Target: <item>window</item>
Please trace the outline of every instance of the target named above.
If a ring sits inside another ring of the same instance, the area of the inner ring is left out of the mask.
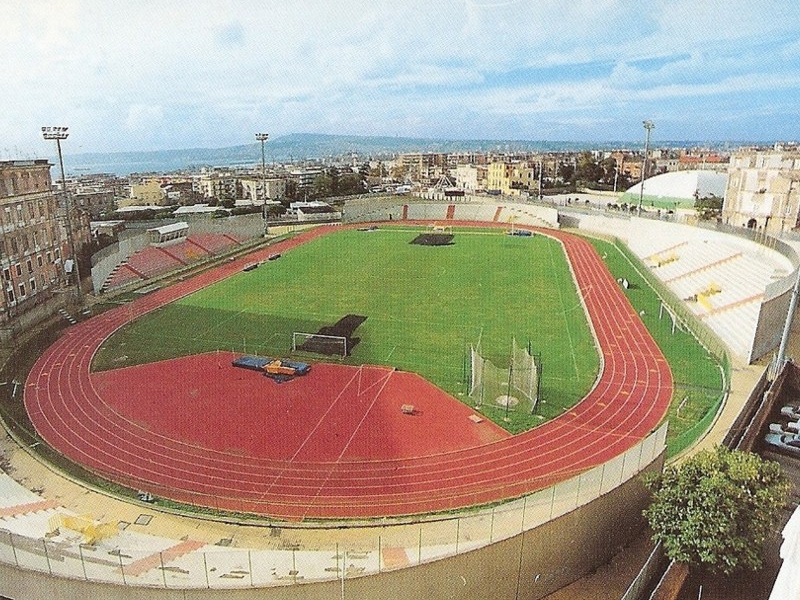
[[[25,284],[23,283],[19,283],[19,297],[23,299],[26,295],[26,291]]]
[[[6,281],[10,281],[11,277],[10,269],[8,268],[4,268],[3,271],[3,279]]]
[[[35,294],[36,290],[36,283],[35,278],[31,278],[29,281],[31,293],[34,294]]]
[[[33,273],[33,264],[31,259],[29,258],[27,261],[27,269],[29,274],[32,273]]]
[[[7,291],[7,295],[8,297],[9,303],[14,303],[16,299],[15,294],[13,288],[9,288]]]
[[[37,265],[38,267],[42,267],[44,262],[43,259],[44,258],[40,255],[38,255],[37,258]]]
[[[17,277],[22,275],[22,269],[21,264],[16,264],[15,267]]]

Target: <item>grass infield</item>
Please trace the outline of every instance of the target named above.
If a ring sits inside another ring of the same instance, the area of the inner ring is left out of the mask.
[[[562,413],[586,395],[598,373],[599,359],[560,243],[544,236],[512,237],[495,230],[457,230],[454,245],[434,247],[409,244],[422,229],[385,227],[373,232],[345,230],[313,240],[254,270],[238,274],[134,321],[108,340],[95,357],[94,370],[102,370],[220,349],[285,358],[291,354],[291,332],[315,332],[351,313],[368,317],[353,334],[361,340],[345,363],[387,365],[419,374],[459,398],[466,399],[468,349],[480,341],[483,353],[499,367],[509,365],[512,336],[542,355],[541,401],[535,415],[482,407],[484,414],[515,434]]]

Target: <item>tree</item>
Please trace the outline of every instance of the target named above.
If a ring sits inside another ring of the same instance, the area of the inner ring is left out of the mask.
[[[284,197],[279,199],[284,207],[288,208],[291,202],[298,200],[302,197],[297,181],[293,179],[287,179],[285,184]]]
[[[575,168],[572,164],[566,163],[561,163],[558,168],[558,176],[566,183],[574,183],[575,177]]]
[[[595,183],[599,182],[603,174],[602,168],[594,158],[591,152],[585,151],[579,154],[577,158],[577,166],[575,172],[576,179],[587,183]]]
[[[712,195],[711,195],[700,198],[698,194],[695,194],[695,208],[697,215],[700,220],[716,220],[722,215],[723,199]]]
[[[789,486],[777,463],[765,460],[752,453],[729,450],[719,445],[716,449],[703,451],[685,461],[680,467],[668,465],[660,475],[645,480],[654,500],[644,513],[654,534],[652,539],[661,541],[666,555],[675,561],[726,575],[743,570],[759,570],[763,564],[761,553],[763,544],[788,496]]]

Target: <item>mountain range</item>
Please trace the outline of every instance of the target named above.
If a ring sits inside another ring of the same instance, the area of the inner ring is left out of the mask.
[[[390,158],[400,153],[415,152],[453,153],[458,152],[547,152],[626,148],[641,149],[642,144],[627,142],[573,142],[517,140],[464,140],[335,135],[297,133],[270,139],[265,146],[266,162],[271,163],[301,162],[308,160],[320,160],[352,154],[362,157]],[[261,142],[220,148],[204,148],[106,153],[82,153],[65,155],[65,169],[72,175],[87,173],[113,173],[119,175],[134,173],[164,173],[207,166],[257,165],[261,160]],[[687,147],[710,144],[693,142],[659,142],[658,147]],[[718,147],[731,144],[714,144]]]

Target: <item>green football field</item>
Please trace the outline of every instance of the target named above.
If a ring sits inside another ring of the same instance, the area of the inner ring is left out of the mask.
[[[523,430],[560,414],[587,394],[599,370],[599,359],[561,245],[545,236],[511,237],[494,230],[456,230],[454,245],[435,247],[409,244],[422,230],[384,228],[370,232],[346,230],[318,238],[248,272],[242,272],[135,321],[109,339],[96,357],[94,369],[103,370],[207,351],[224,350],[278,357],[290,357],[293,332],[315,332],[352,313],[367,318],[354,334],[360,340],[344,363],[387,365],[418,373],[457,397],[465,399],[468,346],[480,343],[484,355],[502,368],[509,365],[512,337],[542,356],[541,402],[534,416],[518,413],[503,425],[513,431]],[[504,415],[488,413],[490,417],[501,422]]]

